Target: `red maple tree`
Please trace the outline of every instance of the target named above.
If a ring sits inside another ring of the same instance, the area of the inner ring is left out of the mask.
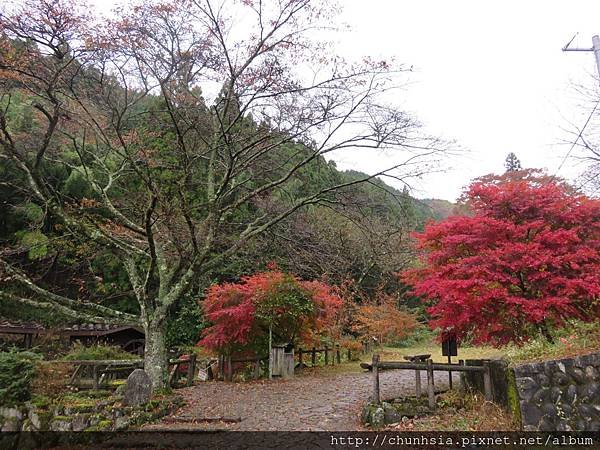
[[[473,182],[463,197],[470,210],[471,216],[451,217],[439,223],[429,223],[423,232],[415,234],[420,254],[421,266],[403,273],[402,279],[412,285],[415,293],[430,301],[431,326],[445,331],[452,330],[459,339],[470,334],[476,343],[491,343],[497,345],[509,342],[522,342],[537,330],[551,341],[550,327],[563,325],[566,319],[575,318],[585,321],[597,320],[600,314],[600,201],[577,193],[565,183],[538,170],[525,170],[498,176],[486,176]]]
[[[270,323],[277,340],[291,342],[308,337],[313,338],[324,330],[332,323],[342,303],[334,288],[320,281],[303,281],[272,266],[270,270],[243,277],[240,283],[226,283],[209,287],[203,306],[205,316],[213,324],[204,330],[202,338],[198,344],[210,349],[230,353],[234,351],[244,351],[265,352]]]

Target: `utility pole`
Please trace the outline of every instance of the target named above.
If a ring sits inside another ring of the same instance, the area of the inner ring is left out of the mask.
[[[565,52],[570,51],[574,51],[593,52],[595,57],[598,75],[600,79],[600,38],[597,34],[592,37],[592,48],[571,48],[569,47],[577,35],[577,33],[561,50]]]

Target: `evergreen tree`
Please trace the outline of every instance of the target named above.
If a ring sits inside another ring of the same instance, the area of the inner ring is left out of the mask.
[[[507,156],[505,160],[505,164],[506,172],[511,172],[518,171],[522,170],[521,164],[519,159],[517,157],[513,152],[510,152]]]

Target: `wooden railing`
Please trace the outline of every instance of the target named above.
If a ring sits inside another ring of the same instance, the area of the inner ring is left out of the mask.
[[[218,365],[219,369],[218,378],[227,381],[232,381],[233,377],[233,364],[238,363],[254,363],[252,378],[257,380],[260,376],[260,362],[269,360],[269,356],[257,357],[252,357],[232,358],[231,355],[219,355],[218,360]]]
[[[332,366],[336,363],[341,364],[342,357],[341,356],[344,351],[339,344],[332,347],[324,346],[324,348],[318,348],[312,347],[312,349],[306,349],[298,348],[297,354],[300,367],[304,364],[304,355],[310,355],[311,366],[317,366],[317,353],[324,353],[324,365],[327,366],[331,360]],[[351,361],[352,354],[350,349],[345,349],[347,361]]]
[[[483,372],[485,399],[491,401],[492,399],[492,393],[491,376],[489,362],[484,361],[483,366],[473,366],[465,365],[462,360],[457,364],[450,364],[434,363],[431,359],[421,362],[380,361],[379,353],[372,356],[373,391],[371,400],[376,403],[381,403],[380,391],[379,374],[380,370],[415,370],[415,387],[417,399],[421,397],[421,386],[420,371],[427,371],[427,386],[428,402],[431,409],[435,408],[434,375],[434,371],[461,372]]]
[[[109,380],[124,379],[134,370],[138,368],[143,368],[144,359],[135,359],[133,360],[82,360],[64,361],[74,365],[75,369],[69,380],[69,384],[81,388],[87,388],[98,389],[110,387]],[[181,365],[187,364],[186,379],[186,386],[192,386],[196,371],[196,355],[192,354],[186,359],[175,359],[169,360],[169,384],[172,386],[176,385],[182,375],[179,369]]]

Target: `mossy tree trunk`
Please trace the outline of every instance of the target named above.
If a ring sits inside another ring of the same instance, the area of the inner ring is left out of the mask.
[[[144,327],[145,337],[144,369],[148,374],[152,382],[153,391],[168,388],[168,356],[165,344],[165,324],[162,320],[161,323],[150,322]]]

